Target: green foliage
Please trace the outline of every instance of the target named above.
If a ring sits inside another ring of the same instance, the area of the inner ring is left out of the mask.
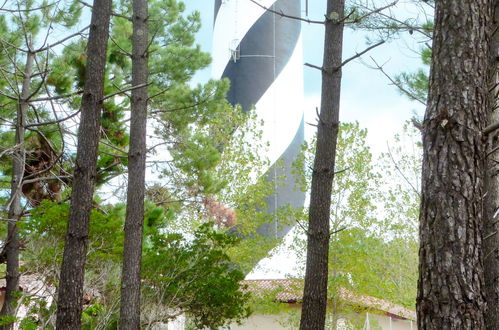
[[[0,316],[0,326],[9,325],[13,324],[16,320],[17,320],[15,316]]]
[[[233,236],[217,232],[209,222],[196,229],[192,241],[186,240],[182,234],[176,234],[162,235],[158,233],[152,237],[152,246],[144,251],[143,263],[144,267],[143,276],[146,284],[144,294],[159,303],[186,311],[198,328],[223,326],[235,320],[240,320],[247,317],[250,311],[246,304],[250,294],[241,292],[239,282],[244,279],[244,274],[235,268],[227,254],[227,249],[237,243],[238,239]],[[145,310],[145,316],[151,315]]]
[[[379,200],[383,203],[382,208],[384,216],[384,226],[391,237],[404,238],[410,241],[414,240],[418,233],[419,225],[420,188],[421,178],[422,150],[421,135],[411,122],[406,122],[401,133],[396,135],[393,142],[389,144],[387,152],[383,153],[380,158],[380,175],[382,179],[380,182],[385,189],[379,191]]]
[[[145,219],[143,248],[144,262],[144,314],[149,322],[164,321],[160,316],[170,317],[178,309],[187,312],[197,326],[221,326],[232,320],[240,320],[248,315],[248,295],[240,291],[238,282],[251,267],[276,244],[276,239],[260,236],[256,229],[279,218],[290,224],[295,216],[295,210],[284,208],[268,215],[264,198],[272,194],[275,187],[265,180],[261,168],[269,165],[267,160],[258,156],[260,150],[267,147],[265,142],[252,143],[261,140],[260,124],[252,114],[244,114],[240,108],[229,105],[225,98],[229,85],[228,80],[210,81],[193,87],[190,82],[195,72],[209,65],[210,56],[195,45],[195,34],[200,28],[200,13],[185,14],[184,3],[175,0],[149,1],[150,50],[149,121],[155,130],[147,133],[163,147],[149,150],[157,162],[153,165],[162,178],[149,188]],[[121,204],[106,205],[96,196],[91,217],[85,279],[86,287],[97,290],[100,295],[84,307],[84,327],[89,329],[116,326],[125,206]],[[131,63],[127,52],[131,51],[131,22],[114,16],[107,57],[105,94],[110,95],[103,104],[101,143],[99,149],[97,185],[104,187],[113,178],[122,174],[127,163],[129,98],[119,91],[130,88]],[[69,213],[69,203],[45,200],[31,208],[27,217],[20,225],[26,248],[22,253],[22,270],[38,274],[50,285],[56,285]],[[59,96],[55,104],[70,115],[79,110],[87,62],[85,39],[76,38],[67,42],[56,51],[39,56],[39,62],[48,64],[46,77],[36,76],[33,80],[34,97]],[[39,128],[51,142],[61,162],[57,165],[68,175],[75,148],[70,142],[76,130],[71,121]],[[77,22],[82,6],[78,1],[62,1],[65,11],[51,10],[52,6],[43,10],[23,13],[26,19],[31,15],[29,30],[42,36],[47,27],[44,22],[50,17],[65,27]],[[48,306],[43,299],[29,300],[30,312],[22,322],[26,328],[36,325],[50,328],[55,306]],[[208,213],[204,201],[209,197],[235,210],[237,225],[229,228],[218,222],[216,231],[209,222],[217,217]],[[19,20],[10,22],[0,14],[0,31],[13,38],[8,41],[22,48],[23,39],[20,35]],[[35,103],[38,112],[29,112],[29,123],[55,120],[51,106]],[[15,64],[8,60],[17,52],[9,47],[0,51],[0,66],[10,69],[23,68],[22,55]],[[0,94],[1,115],[11,119],[17,105]],[[12,145],[13,134],[4,122],[0,132],[2,151]],[[6,152],[0,160],[1,174],[8,182],[11,160]],[[119,1],[113,10],[128,16],[131,10],[129,1]],[[7,94],[10,87],[7,80],[0,78],[0,89]],[[19,86],[19,72],[11,78]],[[39,136],[33,133],[26,138],[35,141]],[[36,1],[25,1],[35,8]],[[241,240],[235,238],[252,237]]]
[[[417,72],[413,73],[402,73],[395,78],[396,83],[400,86],[404,86],[404,88],[407,92],[402,93],[412,100],[418,100],[424,102],[426,102],[428,88],[429,86],[427,71],[420,68]]]
[[[402,181],[395,167],[416,174],[418,164],[416,160],[406,155],[404,146],[397,144],[397,160],[402,163],[388,163],[387,155],[383,156],[379,171],[374,165],[370,151],[366,145],[367,131],[359,127],[358,123],[343,123],[340,128],[338,142],[335,179],[333,184],[331,214],[331,236],[330,245],[328,293],[331,304],[329,322],[335,323],[339,317],[347,317],[353,323],[362,325],[363,319],[353,320],[350,316],[360,307],[349,303],[342,298],[342,292],[346,290],[360,296],[364,295],[376,297],[411,308],[415,302],[417,275],[417,237],[413,227],[417,220],[417,193],[408,189],[406,185],[397,183]],[[307,144],[295,170],[302,168],[306,171],[302,184],[308,188],[310,184],[310,167],[315,150]],[[301,259],[305,260],[304,254],[306,241],[304,235],[300,235],[295,238],[293,247]]]
[[[431,64],[432,53],[431,48],[425,47],[420,49],[420,54],[422,62],[426,67],[423,69],[419,69],[415,72],[403,72],[395,77],[395,81],[402,94],[412,100],[416,100],[426,104],[429,85],[428,69]],[[431,20],[422,25],[421,29],[429,35],[433,33],[434,24]]]
[[[147,323],[151,324],[168,319],[180,311],[188,314],[198,326],[219,326],[246,318],[250,311],[247,304],[250,295],[240,290],[239,281],[244,279],[244,274],[236,268],[226,252],[239,243],[235,236],[222,233],[214,229],[212,223],[203,224],[193,232],[192,237],[177,233],[165,233],[170,221],[168,210],[147,201],[144,231],[142,277],[144,281],[143,294],[143,314]],[[93,329],[104,324],[112,328],[116,322],[118,313],[119,285],[123,240],[124,204],[103,206],[92,211],[90,230],[90,238],[86,268],[86,286],[99,293],[99,297],[84,309],[83,319],[84,329]],[[69,205],[43,201],[21,225],[22,236],[29,237],[26,249],[23,253],[24,269],[41,275],[47,283],[57,283],[58,268],[62,257],[63,245],[69,209]],[[29,313],[45,321],[54,310],[54,306],[47,306],[43,299],[33,299]],[[24,322],[34,322],[35,318],[28,318]]]

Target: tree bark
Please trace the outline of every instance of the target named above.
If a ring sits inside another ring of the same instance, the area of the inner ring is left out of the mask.
[[[15,143],[16,149],[13,155],[13,160],[10,203],[8,214],[8,230],[4,248],[6,252],[7,263],[6,268],[6,290],[4,303],[0,315],[3,316],[15,316],[15,308],[14,304],[16,300],[15,293],[19,288],[19,232],[17,222],[21,219],[23,211],[21,206],[22,188],[26,155],[24,141],[25,137],[26,117],[29,104],[28,98],[30,94],[30,88],[33,65],[35,55],[30,48],[26,55],[26,60],[22,85],[21,96],[18,106],[16,124]],[[2,329],[11,329],[13,324],[2,326]]]
[[[497,130],[487,136],[487,181],[486,179],[487,193],[485,199],[485,216],[483,236],[484,254],[485,297],[487,302],[487,311],[485,315],[485,323],[486,329],[492,330],[499,329],[499,214],[499,148],[499,131]],[[499,72],[498,67],[499,61],[499,57],[496,58],[499,47],[499,32],[497,32],[497,23],[499,20],[499,2],[496,1],[495,12],[495,19],[491,27],[492,31],[495,33],[492,39],[491,48],[492,57],[491,62],[490,86],[495,86],[491,91],[490,97],[492,110],[490,114],[489,125],[499,122],[499,101],[498,97],[499,93]]]
[[[327,20],[325,26],[324,56],[323,60],[322,79],[321,109],[318,121],[318,130],[316,152],[312,177],[309,217],[309,223],[307,235],[307,259],[302,313],[300,323],[300,329],[324,329],[325,325],[327,300],[328,261],[330,230],[330,210],[332,185],[334,174],[336,149],[339,121],[339,107],[342,71],[341,67],[342,57],[343,23],[341,19],[344,14],[344,0],[327,0]]]
[[[420,231],[419,274],[417,304],[418,329],[485,329],[484,316],[485,311],[482,234],[484,215],[483,207],[485,162],[485,144],[481,133],[487,122],[489,110],[488,83],[490,28],[495,0],[442,0],[436,2],[432,65],[430,76],[429,98],[423,125],[423,143],[422,196],[420,216]]]
[[[84,271],[88,241],[89,221],[93,200],[94,184],[96,177],[96,165],[100,135],[100,120],[102,107],[104,75],[112,0],[95,0],[93,6],[87,53],[87,63],[84,89],[81,107],[81,118],[78,135],[78,143],[71,198],[70,214],[61,269],[56,324],[57,329],[80,329],[83,298]]]
[[[146,135],[148,88],[144,87],[132,90],[131,112],[130,145],[128,160],[128,177],[127,200],[122,276],[120,318],[120,329],[136,330],[140,328],[140,278],[144,213],[145,177],[146,147]],[[132,86],[147,85],[148,77],[148,58],[147,54],[148,40],[148,5],[147,0],[133,0],[133,7],[132,65]]]

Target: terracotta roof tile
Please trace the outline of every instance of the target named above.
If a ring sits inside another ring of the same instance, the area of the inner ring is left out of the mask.
[[[267,279],[263,280],[242,280],[240,284],[247,285],[247,291],[251,292],[255,295],[259,297],[271,296],[276,301],[287,303],[294,303],[302,301],[302,294],[304,281],[300,279]],[[391,316],[403,319],[416,320],[416,313],[409,309],[382,299],[364,295],[358,295],[342,287],[339,292],[341,299],[355,304],[384,312]]]

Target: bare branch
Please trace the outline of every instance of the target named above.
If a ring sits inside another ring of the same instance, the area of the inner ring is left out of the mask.
[[[57,124],[65,121],[74,117],[78,114],[80,113],[81,109],[66,117],[52,121],[47,122],[30,124],[26,125],[26,128],[36,127],[40,126]]]
[[[320,67],[309,63],[305,63],[304,65],[310,67],[321,71],[321,72],[325,71],[323,67]]]
[[[12,100],[16,101],[20,100],[18,98],[4,93],[1,91],[0,90],[0,95]]]
[[[422,134],[423,130],[423,126],[422,123],[415,118],[412,118],[411,121],[414,127],[420,131]]]
[[[63,175],[61,176],[57,176],[41,177],[37,177],[32,179],[24,180],[23,181],[23,185],[33,183],[44,181],[49,181],[67,179],[74,177],[71,175]]]
[[[125,19],[129,21],[132,21],[132,18],[124,15],[113,12],[112,11],[111,15],[117,17]],[[93,6],[86,2],[79,0],[78,2],[85,6],[89,8],[93,8]]]
[[[308,235],[309,233],[307,228],[305,228],[305,226],[297,219],[296,218],[296,222],[299,226],[304,232],[304,233]]]
[[[374,59],[372,56],[371,59],[374,63],[375,65],[374,69],[376,69],[380,71],[385,77],[389,79],[391,83],[395,86],[401,91],[412,99],[416,100],[417,101],[423,105],[426,106],[426,102],[422,100],[404,88],[401,84],[397,82],[389,75],[384,71],[383,67],[378,64]]]
[[[374,14],[380,13],[382,11],[396,5],[398,2],[398,0],[395,1],[385,6],[372,10],[369,12],[357,18],[350,22],[345,22],[345,24],[359,23],[360,22],[364,19]]]
[[[347,229],[347,227],[343,227],[337,230],[331,231],[329,234],[329,236],[331,236],[340,232],[346,229]]]
[[[39,7],[35,8],[23,9],[17,8],[19,9],[10,9],[4,8],[5,4],[10,0],[5,0],[4,4],[1,6],[0,7],[0,11],[11,13],[31,12],[36,11],[37,11],[48,8],[54,5],[56,3],[52,3]]]
[[[416,31],[420,33],[426,37],[432,40],[432,36],[421,28],[416,26],[413,26],[405,22],[388,15],[381,12],[378,12],[379,15],[395,22],[406,29],[410,31]],[[367,7],[363,6],[364,9],[368,9]]]
[[[169,89],[170,91],[170,87],[168,87],[164,89],[149,97],[148,100],[150,100],[168,91]]]
[[[497,229],[496,231],[493,232],[484,237],[483,240],[486,240],[492,237],[498,233]]]
[[[85,27],[79,31],[68,36],[58,41],[53,44],[50,44],[44,47],[35,50],[35,53],[42,52],[52,48],[58,45],[63,43],[68,40],[71,39],[76,36],[81,35],[91,26],[87,26]]]
[[[358,53],[342,62],[340,66],[335,68],[335,70],[337,70],[345,65],[349,62],[363,55],[373,49],[385,43],[385,40],[383,40],[379,42],[373,45],[372,45],[364,50],[362,52]]]
[[[418,191],[405,175],[399,167],[392,154],[389,144],[387,143],[388,150],[388,154],[392,162],[396,169],[404,180],[405,181],[407,182],[412,189],[418,196],[420,199],[421,197],[420,192]]]
[[[499,122],[496,122],[486,127],[482,132],[483,135],[487,135],[493,132],[498,129],[499,129]]]
[[[117,46],[122,53],[124,55],[130,57],[132,57],[132,54],[129,52],[123,49],[118,43],[118,42],[115,41],[113,37],[109,36],[111,37],[109,37],[111,41],[112,41],[115,46]]]
[[[250,1],[266,11],[273,13],[282,17],[285,18],[297,20],[305,22],[312,24],[319,24],[323,25],[326,23],[323,21],[317,21],[303,18],[295,16],[285,14],[285,13],[274,10],[265,6],[254,0],[250,0]]]
[[[1,38],[0,39],[0,43],[4,44],[12,48],[17,50],[18,51],[25,53],[29,52],[27,51],[29,50],[26,50],[12,44],[5,40]]]
[[[126,92],[128,92],[132,90],[149,86],[152,83],[149,83],[145,84],[141,84],[122,90],[120,90],[114,93],[104,96],[105,97],[101,100],[103,101],[120,94],[126,94]]]
[[[340,20],[337,22],[342,23],[343,23],[347,22],[348,18],[349,18],[355,13],[356,9],[354,7],[350,12],[349,14],[348,14]]]
[[[79,90],[81,91],[76,91],[72,93],[55,96],[42,97],[42,98],[35,99],[30,101],[31,103],[49,101],[53,101],[81,94],[83,93],[83,90]]]
[[[189,109],[196,107],[205,103],[212,97],[214,93],[211,93],[209,96],[199,101],[189,105],[181,107],[174,108],[172,109],[158,110],[151,112],[151,114],[164,113],[174,112],[177,111]]]
[[[6,118],[2,117],[0,117],[0,121],[3,121],[11,125],[11,126],[15,126],[18,125],[14,122]]]

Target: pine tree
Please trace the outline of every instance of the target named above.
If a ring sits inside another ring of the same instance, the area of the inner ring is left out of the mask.
[[[73,26],[79,14],[79,8],[72,2],[59,6],[54,6],[54,3],[44,3],[44,7],[34,1],[20,1],[14,6],[4,4],[0,10],[2,34],[0,38],[2,64],[2,97],[11,100],[3,105],[5,116],[3,120],[9,123],[5,118],[11,118],[15,136],[12,146],[12,164],[3,169],[3,173],[11,175],[11,190],[6,206],[8,210],[8,231],[0,258],[7,263],[6,286],[6,295],[1,314],[4,319],[4,328],[11,328],[14,320],[19,278],[19,256],[20,242],[18,224],[23,218],[27,208],[37,205],[42,199],[55,198],[61,188],[55,176],[49,176],[49,170],[56,174],[55,144],[47,137],[55,135],[46,132],[54,129],[54,122],[50,120],[51,115],[43,102],[52,102],[57,98],[52,96],[47,83],[49,65],[53,58],[52,53],[54,48],[64,41],[60,40],[48,40],[48,31],[55,25]],[[9,23],[5,19],[4,13],[13,18]],[[7,131],[2,133],[2,138],[6,138],[11,134]],[[69,40],[77,34],[73,34],[62,39]],[[15,108],[14,115],[9,111]],[[24,64],[17,60],[23,58]],[[23,202],[24,196],[28,202]]]
[[[309,224],[307,234],[307,259],[302,314],[300,324],[300,329],[324,329],[325,323],[327,300],[328,263],[330,231],[330,215],[331,195],[335,166],[336,147],[339,125],[339,105],[341,85],[341,77],[344,5],[344,0],[328,0],[325,28],[325,37],[322,73],[322,85],[321,108],[318,120],[318,127],[316,153],[313,169],[309,213]]]
[[[485,321],[486,329],[495,329],[499,328],[499,222],[498,218],[499,202],[499,183],[498,160],[499,152],[497,151],[499,146],[498,131],[494,130],[487,134],[487,156],[486,191],[484,213],[485,218],[483,234],[484,256],[484,272],[485,282],[484,291],[487,304],[487,310],[485,314]],[[491,51],[495,58],[492,58],[491,65],[489,86],[493,86],[490,90],[491,112],[489,116],[489,125],[493,125],[499,122],[499,90],[498,86],[499,80],[498,62],[497,52],[499,48],[499,34],[497,30],[499,19],[499,4],[496,0],[495,13],[495,18],[490,28],[494,33],[491,44]]]
[[[128,154],[128,176],[127,205],[125,225],[125,232],[121,294],[120,329],[140,329],[141,273],[142,239],[144,215],[146,153],[146,141],[147,105],[148,99],[147,87],[148,75],[148,0],[134,0],[132,16],[133,27],[132,46],[132,86],[144,85],[144,87],[132,90],[131,104],[130,146]]]
[[[484,315],[485,311],[483,269],[482,230],[483,223],[482,198],[485,192],[484,179],[484,165],[485,150],[481,132],[485,127],[489,109],[487,81],[487,72],[489,64],[489,28],[492,18],[494,1],[480,1],[472,2],[447,0],[436,2],[435,27],[433,38],[433,50],[429,97],[423,127],[423,148],[422,197],[420,217],[420,259],[417,308],[419,329],[484,329]]]
[[[87,53],[87,62],[81,108],[81,119],[78,134],[78,144],[71,199],[71,207],[59,285],[57,313],[57,329],[81,329],[81,319],[83,292],[84,271],[88,241],[89,219],[93,203],[94,184],[96,179],[96,169],[98,146],[99,141],[104,82],[104,73],[106,62],[106,52],[109,33],[109,27],[112,0],[95,1],[92,13]]]

